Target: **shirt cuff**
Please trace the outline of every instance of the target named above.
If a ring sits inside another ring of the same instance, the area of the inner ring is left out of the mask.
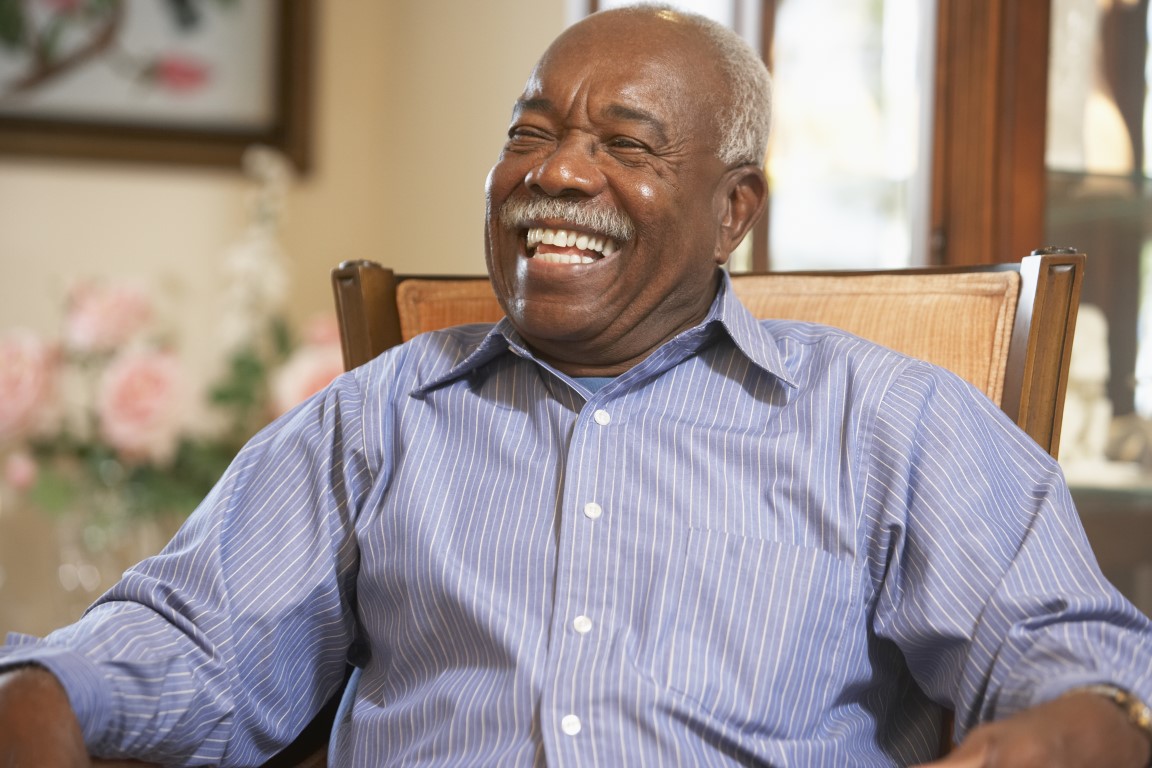
[[[108,684],[100,673],[98,666],[82,655],[74,651],[54,647],[39,638],[18,633],[9,633],[4,646],[0,648],[0,672],[23,666],[38,665],[50,671],[63,686],[80,725],[85,742],[90,748],[105,736],[113,709],[113,695]]]
[[[1026,689],[1001,692],[996,703],[994,717],[999,719],[1013,715],[1025,709],[1049,702],[1074,690],[1099,685],[1107,685],[1121,688],[1146,701],[1148,694],[1140,684],[1147,681],[1119,680],[1102,669],[1056,676]]]

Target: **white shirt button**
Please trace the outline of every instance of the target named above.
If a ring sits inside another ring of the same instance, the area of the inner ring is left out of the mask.
[[[584,505],[584,513],[587,518],[594,520],[598,519],[602,515],[603,511],[602,506],[595,502],[589,502]]]
[[[580,634],[587,634],[592,628],[592,622],[590,618],[584,615],[579,615],[573,619],[573,628]]]
[[[605,426],[611,423],[612,417],[605,409],[597,409],[593,414],[593,419],[598,425]]]
[[[570,714],[563,717],[561,721],[561,728],[564,733],[570,736],[573,736],[579,733],[581,729],[581,721],[576,715]]]

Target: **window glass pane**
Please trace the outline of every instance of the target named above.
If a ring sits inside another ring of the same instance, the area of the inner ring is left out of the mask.
[[[1082,304],[1099,307],[1108,324],[1106,354],[1100,356],[1105,392],[1096,392],[1100,384],[1074,378],[1069,385],[1061,454],[1073,456],[1078,439],[1100,448],[1101,438],[1088,439],[1090,430],[1107,430],[1109,415],[1152,417],[1152,185],[1149,180],[1148,121],[1149,0],[1052,0],[1046,157],[1047,173],[1045,240],[1051,244],[1073,246],[1090,255],[1082,295]],[[1085,420],[1088,412],[1102,415],[1094,427]],[[1077,335],[1077,348],[1088,344]]]
[[[901,266],[925,260],[930,142],[932,4],[914,0],[778,0],[772,56],[776,89],[774,134],[768,158],[772,190],[770,217],[770,258],[773,269],[799,269],[888,266]]]
[[[678,0],[673,6],[706,15],[732,27],[759,50],[760,23],[765,14],[774,13],[775,40],[771,42],[775,86],[773,135],[767,165],[772,187],[769,208],[769,260],[773,269],[862,268],[923,263],[927,257],[934,23],[936,3],[925,0]],[[751,269],[750,236],[730,260],[734,271]],[[600,9],[626,5],[629,0],[605,0]]]

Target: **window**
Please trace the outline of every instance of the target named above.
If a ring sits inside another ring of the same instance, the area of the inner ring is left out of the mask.
[[[925,262],[927,250],[931,117],[932,30],[936,21],[932,4],[916,0],[681,0],[670,5],[708,16],[735,29],[758,50],[768,50],[766,59],[774,75],[774,128],[766,166],[772,188],[766,227],[755,233],[767,246],[746,243],[733,257],[733,270],[756,268],[796,269],[893,267]],[[602,0],[591,8],[609,8],[627,4],[620,0]]]
[[[1074,246],[1090,255],[1082,302],[1100,307],[1108,320],[1110,369],[1108,396],[1116,415],[1136,413],[1145,418],[1152,418],[1152,183],[1152,159],[1147,151],[1152,135],[1148,81],[1152,65],[1149,41],[1149,0],[1054,0],[1052,8],[1046,160],[1047,178],[1045,237],[1050,243]]]

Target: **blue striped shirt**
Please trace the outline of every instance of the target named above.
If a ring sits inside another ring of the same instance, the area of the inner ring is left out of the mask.
[[[952,375],[833,329],[785,321],[757,321],[734,299],[726,282],[706,319],[594,393],[531,355],[507,321],[423,335],[351,373],[256,436],[166,550],[136,567],[79,622],[40,641],[17,637],[0,655],[4,661],[38,660],[63,678],[91,749],[107,755],[135,754],[166,762],[252,764],[280,749],[336,689],[349,657],[363,670],[331,747],[337,765],[887,766],[927,761],[938,748],[940,705],[956,709],[959,733],[1081,685],[1109,680],[1152,700],[1150,623],[1107,583],[1096,566],[1057,465],[990,402]]]

